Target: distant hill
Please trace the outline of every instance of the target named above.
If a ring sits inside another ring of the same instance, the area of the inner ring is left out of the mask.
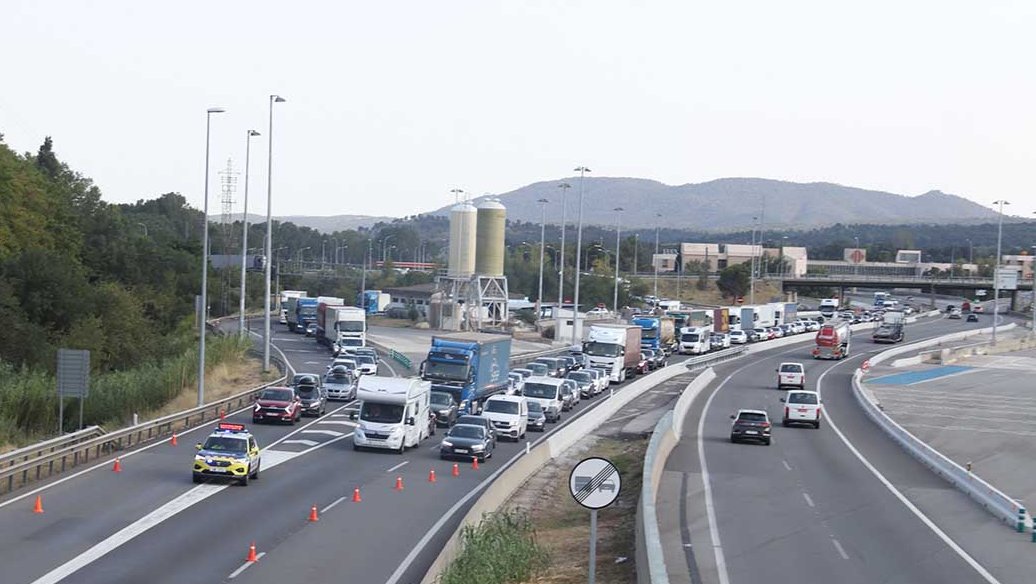
[[[724,178],[703,183],[671,186],[652,180],[632,178],[587,177],[584,184],[584,224],[614,225],[617,207],[623,207],[621,222],[624,227],[654,227],[719,231],[751,228],[753,217],[761,217],[766,229],[808,229],[841,223],[870,224],[965,224],[995,219],[996,212],[959,196],[933,191],[912,197],[827,183],[800,183],[754,178]],[[572,186],[567,193],[568,222],[576,222],[579,177],[535,183],[497,196],[507,208],[508,219],[540,222],[540,209],[537,200],[544,197],[550,200],[547,209],[548,222],[559,223],[561,191],[557,185],[564,182]],[[445,215],[450,207],[444,207],[432,213]]]
[[[275,216],[273,220],[283,222],[290,222],[298,226],[308,227],[324,233],[330,233],[350,229],[355,230],[361,227],[370,227],[379,222],[391,222],[394,218],[390,217],[355,215],[336,215],[332,216]],[[249,214],[249,223],[262,223],[266,221],[266,216]]]

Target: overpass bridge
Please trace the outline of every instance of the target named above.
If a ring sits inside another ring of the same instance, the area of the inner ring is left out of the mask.
[[[992,298],[994,283],[993,278],[971,277],[931,277],[900,275],[855,275],[833,274],[809,274],[793,278],[768,275],[763,280],[778,281],[784,293],[796,292],[804,288],[828,287],[839,289],[839,295],[844,295],[846,288],[860,287],[867,288],[898,289],[915,289],[920,293],[962,295],[968,291],[987,290],[987,298]],[[1010,298],[1011,310],[1017,310],[1018,292],[1033,291],[1033,279],[1018,280],[1017,290],[1000,290],[1001,297]]]

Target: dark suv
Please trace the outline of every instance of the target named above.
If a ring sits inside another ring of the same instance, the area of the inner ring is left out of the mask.
[[[734,420],[731,430],[730,440],[735,443],[744,440],[756,440],[761,441],[766,445],[770,445],[772,425],[766,412],[762,410],[740,409],[737,414],[729,416]]]

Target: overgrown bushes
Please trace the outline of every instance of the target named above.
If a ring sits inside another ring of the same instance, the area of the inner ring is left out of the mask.
[[[520,510],[496,512],[484,515],[478,526],[465,526],[461,532],[462,550],[460,554],[440,576],[439,584],[504,584],[524,582],[545,569],[549,564],[549,553],[536,543],[534,528],[527,514]]]

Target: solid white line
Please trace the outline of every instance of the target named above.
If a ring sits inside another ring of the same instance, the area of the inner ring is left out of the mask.
[[[323,420],[318,422],[319,424],[324,425],[346,425],[352,427],[358,426],[354,422],[343,420]]]
[[[320,511],[321,515],[325,513],[346,499],[347,497],[343,496],[333,502]]]
[[[389,473],[401,468],[409,463],[409,460],[400,463],[386,470],[385,472]]]
[[[748,365],[744,365],[727,376],[710,395],[699,418],[697,433],[698,453],[705,498],[705,503],[709,525],[710,536],[715,557],[716,567],[720,584],[730,584],[720,537],[709,476],[703,441],[705,419],[709,407],[723,385]]]
[[[809,495],[805,492],[802,493],[802,494],[807,503],[811,508],[815,508],[815,505],[813,501]]]
[[[786,460],[782,460],[782,463],[786,469],[786,470],[790,471],[792,470],[790,465],[789,464]]]
[[[330,430],[305,430],[300,433],[305,434],[313,434],[328,435],[334,437],[338,437],[344,434],[341,432]]]
[[[901,502],[953,551],[969,565],[984,579],[991,584],[1000,584],[998,580],[962,548],[907,498],[865,457],[855,447],[841,431],[831,416],[829,409],[826,413],[828,426],[835,432],[846,446],[865,467]],[[818,392],[824,378],[827,374],[846,361],[827,369],[817,380]]]
[[[227,579],[234,579],[255,562],[247,562],[246,562],[229,575]],[[256,556],[257,561],[267,554],[264,552],[259,552]]]
[[[849,560],[849,557],[840,543],[836,538],[830,538],[835,547],[838,552],[844,560]]]

